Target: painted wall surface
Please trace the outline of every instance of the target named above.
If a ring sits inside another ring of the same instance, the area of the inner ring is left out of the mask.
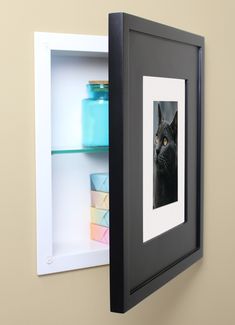
[[[235,45],[234,39],[235,23],[234,17],[235,7],[235,0],[147,0],[143,1],[123,0],[101,0],[97,1],[65,0],[14,0],[1,0],[0,8],[0,156],[0,324],[9,325],[70,325],[74,324],[133,325],[151,324],[172,325],[235,325],[234,295],[235,289],[235,261],[234,257],[235,239],[234,233],[235,225],[234,205],[235,185],[234,103]],[[109,312],[109,279],[108,266],[41,277],[36,277],[35,198],[35,157],[34,134],[34,70],[33,31],[93,34],[107,35],[107,13],[117,11],[124,11],[206,36],[205,121],[205,249],[204,259],[186,271],[124,315],[113,314]]]

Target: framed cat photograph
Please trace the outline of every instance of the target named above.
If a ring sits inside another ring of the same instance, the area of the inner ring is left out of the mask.
[[[202,212],[203,208],[203,108],[204,86],[204,37],[123,13],[110,14],[109,37],[110,129],[109,172],[110,178],[110,259],[111,308],[115,312],[125,312],[136,304],[171,280],[201,258],[203,254]]]
[[[185,80],[177,79],[143,76],[143,242],[151,239],[171,229],[185,221],[184,213],[185,155]]]

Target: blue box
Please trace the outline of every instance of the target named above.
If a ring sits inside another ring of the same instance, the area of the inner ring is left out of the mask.
[[[93,191],[106,192],[108,193],[109,191],[109,174],[107,173],[95,173],[90,175],[91,190]]]

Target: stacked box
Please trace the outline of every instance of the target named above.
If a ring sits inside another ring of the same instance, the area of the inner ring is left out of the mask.
[[[91,227],[91,239],[97,241],[98,241],[105,244],[109,244],[109,229],[110,228],[106,227],[91,223],[90,225]]]
[[[94,173],[96,174],[91,174],[90,176],[91,190],[94,191],[104,192],[109,193],[109,177],[108,173]]]
[[[91,206],[98,209],[102,209],[109,210],[109,193],[102,192],[96,191],[91,191]]]
[[[102,226],[109,227],[109,210],[101,209],[99,209],[91,207],[91,223],[97,224]]]
[[[105,244],[109,244],[109,177],[108,173],[97,173],[90,175],[91,193],[91,220],[90,229],[91,239]]]

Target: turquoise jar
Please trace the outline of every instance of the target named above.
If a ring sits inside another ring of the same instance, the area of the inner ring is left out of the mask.
[[[108,121],[109,114],[108,111],[108,81],[90,81],[87,85],[88,98],[82,100],[82,143],[84,147],[109,146],[109,139],[108,128],[109,130]]]

